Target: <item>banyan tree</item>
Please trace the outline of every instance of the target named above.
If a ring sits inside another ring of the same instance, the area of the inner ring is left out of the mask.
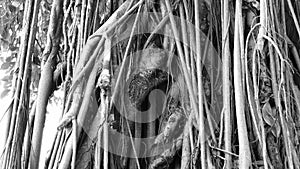
[[[1,58],[1,69],[6,71],[4,95],[11,93],[10,104],[6,106],[4,136],[5,143],[0,160],[2,169],[34,169],[42,167],[46,169],[117,169],[202,168],[271,168],[300,168],[299,130],[300,126],[300,60],[299,56],[300,48],[300,2],[288,0],[148,0],[25,0],[8,0],[1,3],[1,52],[8,51],[9,55]],[[51,128],[55,128],[55,138],[49,142],[44,131],[47,114],[54,113],[47,110],[52,98],[59,97],[52,94],[58,90],[62,92],[62,106],[56,112],[59,123],[51,123]],[[50,144],[47,154],[40,154],[46,144]]]

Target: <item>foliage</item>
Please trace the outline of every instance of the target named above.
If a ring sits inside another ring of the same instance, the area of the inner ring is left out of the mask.
[[[22,25],[22,20],[24,9],[22,1],[1,1],[0,6],[0,35],[0,39],[1,43],[0,47],[1,55],[0,59],[1,67],[1,72],[5,75],[1,79],[4,89],[1,94],[1,98],[5,97],[8,93],[11,87],[13,74],[13,68],[16,62],[17,56],[19,49],[20,37]]]

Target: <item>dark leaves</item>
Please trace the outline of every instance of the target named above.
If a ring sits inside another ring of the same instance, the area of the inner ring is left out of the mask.
[[[146,97],[149,93],[151,91],[156,87],[163,83],[166,83],[170,77],[169,78],[167,72],[165,72],[161,70],[145,70],[134,75],[132,81],[130,82],[128,91],[129,93],[129,98],[132,104],[133,103],[135,107],[140,107],[142,103]]]

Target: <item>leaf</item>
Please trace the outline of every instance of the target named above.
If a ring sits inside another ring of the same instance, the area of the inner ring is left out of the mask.
[[[5,81],[3,86],[5,87],[3,88],[10,88],[12,85],[12,83],[8,81]]]
[[[20,47],[11,46],[10,45],[9,50],[14,51],[18,50],[19,48]]]
[[[10,90],[9,89],[5,89],[1,94],[0,97],[1,99],[7,96]]]
[[[10,63],[8,62],[6,62],[1,65],[1,69],[8,69],[10,67]]]
[[[276,121],[274,129],[273,128],[272,132],[274,135],[275,136],[278,138],[280,137],[281,129],[281,125],[280,127],[279,121]]]
[[[13,59],[13,57],[6,57],[5,60],[5,62],[11,62]]]
[[[279,137],[281,132],[281,127],[278,120],[276,118],[276,110],[271,108],[270,104],[269,103],[268,101],[265,105],[264,103],[263,109],[262,107],[263,118],[266,123],[270,126],[272,127],[271,130],[272,134],[277,137]]]
[[[264,104],[264,105],[262,109],[263,118],[266,123],[270,126],[273,126],[276,120],[275,114],[276,115],[275,113],[274,115],[274,111],[271,107],[269,103],[268,103]]]
[[[0,39],[1,48],[2,46],[4,50],[5,49],[8,49],[9,47],[9,41],[8,41],[4,39]]]
[[[9,11],[13,13],[16,12],[17,8],[16,7],[12,5],[8,5],[8,7]]]
[[[6,82],[10,82],[12,80],[12,76],[6,76],[1,79],[1,80]]]

